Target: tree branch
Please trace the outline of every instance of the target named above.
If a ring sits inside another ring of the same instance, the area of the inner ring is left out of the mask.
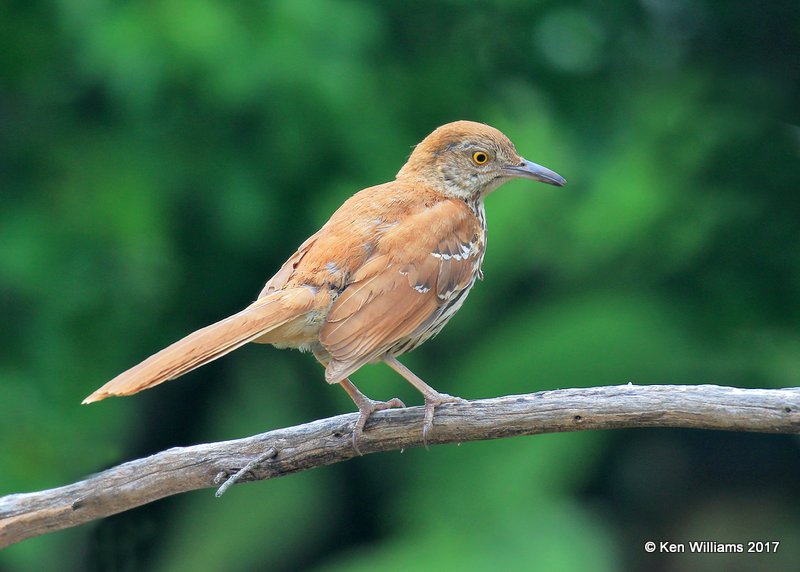
[[[44,491],[0,496],[0,548],[22,540],[118,513],[174,494],[219,485],[233,474],[238,482],[269,479],[346,460],[356,456],[350,437],[357,414],[348,414],[235,440],[170,449],[148,457],[124,463],[70,485]],[[711,385],[689,386],[620,386],[558,390],[437,406],[434,430],[429,440],[433,445],[545,433],[619,428],[672,427],[774,433],[800,433],[800,388],[778,389],[741,389]],[[364,454],[421,446],[422,407],[377,412],[370,420],[359,444]],[[249,470],[236,475],[243,466]]]

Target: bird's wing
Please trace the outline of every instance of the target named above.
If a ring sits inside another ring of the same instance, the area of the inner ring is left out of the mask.
[[[334,303],[320,334],[320,341],[331,357],[325,374],[329,382],[339,381],[363,365],[389,350],[395,343],[425,330],[437,316],[443,305],[471,285],[481,261],[483,235],[478,220],[463,202],[443,201],[409,216],[410,220],[397,225],[380,237],[373,255],[353,273],[350,283]]]
[[[258,299],[284,288],[298,266],[317,240],[322,230],[322,229],[302,243],[298,249],[281,267],[278,271],[265,285],[258,297]]]

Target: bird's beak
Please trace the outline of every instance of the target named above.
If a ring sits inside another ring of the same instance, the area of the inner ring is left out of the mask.
[[[518,165],[510,165],[503,168],[504,175],[514,178],[524,178],[531,179],[557,186],[562,186],[566,184],[566,180],[558,174],[551,170],[523,158]]]

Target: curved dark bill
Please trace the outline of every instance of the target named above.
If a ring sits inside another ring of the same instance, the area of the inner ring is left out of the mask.
[[[562,186],[566,184],[566,180],[554,171],[525,159],[522,159],[520,164],[507,166],[503,168],[503,173],[510,177],[531,179],[557,186]]]

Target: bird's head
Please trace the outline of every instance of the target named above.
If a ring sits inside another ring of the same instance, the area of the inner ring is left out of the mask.
[[[465,200],[478,200],[513,178],[527,178],[562,187],[567,182],[560,175],[542,166],[522,158],[517,152],[512,142],[499,130],[484,124],[468,121],[457,121],[440,126],[417,145],[406,163],[398,173],[396,178],[418,180],[448,195]]]

